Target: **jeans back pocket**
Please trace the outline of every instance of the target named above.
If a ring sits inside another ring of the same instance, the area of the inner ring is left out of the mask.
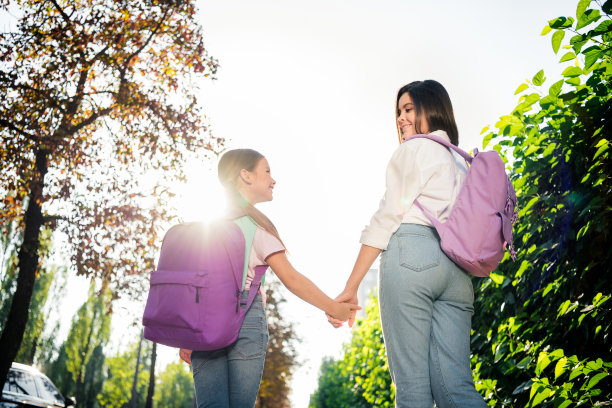
[[[399,261],[400,265],[414,271],[423,271],[440,265],[440,253],[441,251],[439,243],[435,238],[427,235],[415,233],[397,233],[399,248]]]

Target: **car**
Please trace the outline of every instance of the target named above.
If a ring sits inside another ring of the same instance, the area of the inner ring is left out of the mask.
[[[13,362],[8,374],[0,398],[0,408],[38,407],[53,408],[62,408],[76,405],[73,399],[63,397],[49,378],[33,367],[18,363]]]

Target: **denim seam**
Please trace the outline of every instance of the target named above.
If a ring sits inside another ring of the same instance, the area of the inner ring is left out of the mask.
[[[446,385],[446,380],[442,372],[439,357],[439,351],[437,343],[432,332],[430,340],[432,344],[432,346],[435,350],[436,362],[435,367],[441,380],[441,386],[445,395],[445,396],[451,407],[457,408],[455,403],[452,398],[452,396],[448,389]]]

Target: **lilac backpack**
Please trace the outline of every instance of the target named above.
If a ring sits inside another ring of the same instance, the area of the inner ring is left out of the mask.
[[[150,275],[150,288],[143,317],[144,337],[154,342],[173,347],[195,350],[216,350],[229,345],[236,341],[244,317],[258,291],[265,272],[269,266],[258,266],[247,297],[242,297],[252,242],[258,225],[250,218],[245,216],[234,220],[220,220],[210,224],[198,223],[185,223],[174,226],[165,234],[157,267]]]
[[[487,277],[497,266],[502,259],[507,245],[512,259],[517,260],[512,241],[512,226],[517,218],[517,199],[514,188],[505,171],[505,166],[497,151],[478,152],[475,148],[473,157],[466,152],[442,138],[431,135],[415,135],[408,139],[419,138],[427,138],[454,150],[465,159],[469,165],[466,178],[448,218],[446,222],[441,223],[415,199],[415,205],[423,211],[435,227],[440,237],[441,248],[450,259],[467,272],[477,277]]]

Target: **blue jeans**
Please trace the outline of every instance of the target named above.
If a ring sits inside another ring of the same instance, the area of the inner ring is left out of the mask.
[[[487,407],[482,397],[475,389],[470,368],[470,338],[474,293],[469,276],[449,259],[440,248],[437,232],[433,228],[415,224],[401,224],[390,240],[387,250],[382,253],[379,279],[380,313],[390,372],[396,388],[396,407],[432,408],[435,401],[438,408],[454,407],[458,408]]]
[[[222,349],[211,351],[193,351],[191,356],[195,391],[198,408],[239,408],[254,407],[263,371],[268,339],[267,323],[261,295],[258,294],[246,314],[236,342],[229,346]]]

